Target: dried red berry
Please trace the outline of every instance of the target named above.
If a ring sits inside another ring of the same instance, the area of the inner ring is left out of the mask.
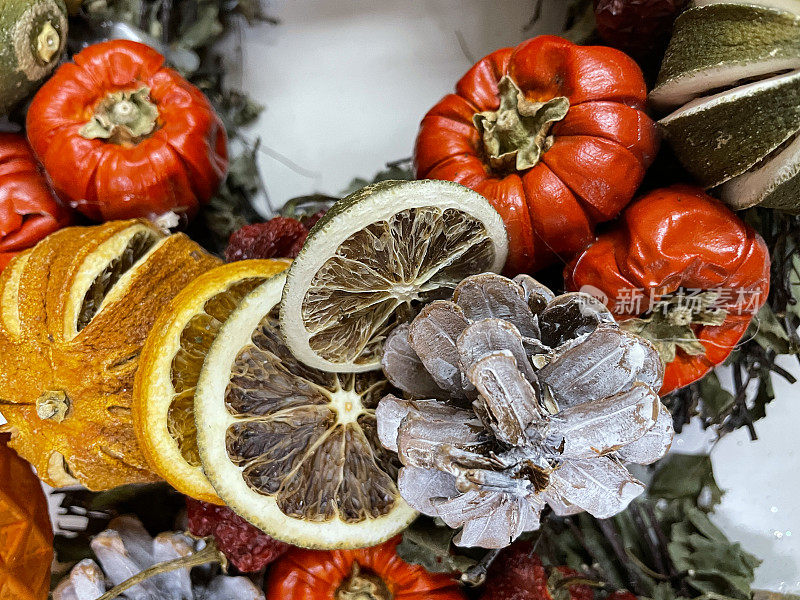
[[[601,38],[609,45],[632,55],[637,58],[643,58],[652,53],[662,49],[668,40],[674,20],[689,0],[594,0],[597,28]]]
[[[490,567],[481,600],[553,600],[553,593],[548,587],[550,578],[539,557],[535,554],[531,542],[524,541],[515,543],[502,552]],[[594,593],[591,587],[584,585],[573,585],[568,588],[571,600],[593,600]],[[580,576],[578,572],[566,567],[556,567],[562,577]]]
[[[188,497],[186,503],[190,534],[200,537],[213,536],[218,547],[232,564],[242,572],[257,572],[281,556],[289,549],[290,545],[272,538],[246,521],[227,507],[214,505],[193,499]]]
[[[301,221],[306,228],[310,230],[326,213],[326,210],[320,210],[315,213],[309,216],[305,216],[301,218]]]
[[[225,253],[225,257],[228,262],[249,259],[290,258],[296,257],[308,235],[308,228],[296,219],[283,217],[275,217],[268,221],[245,226],[236,231],[231,235]]]

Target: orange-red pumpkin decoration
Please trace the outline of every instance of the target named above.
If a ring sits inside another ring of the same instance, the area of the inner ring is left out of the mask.
[[[30,466],[6,446],[8,435],[0,435],[0,600],[45,600],[48,596],[50,581],[50,569],[53,556],[53,533],[49,517],[47,501],[38,478],[34,474]]]

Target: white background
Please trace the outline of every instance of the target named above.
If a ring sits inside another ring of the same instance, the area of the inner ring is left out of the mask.
[[[458,78],[472,65],[465,52],[476,59],[500,47],[514,44],[537,33],[557,33],[567,3],[557,0],[546,2],[541,22],[527,33],[522,30],[533,14],[534,1],[378,0],[330,0],[322,1],[286,0],[269,3],[270,13],[282,20],[278,27],[263,26],[244,34],[242,86],[267,108],[251,134],[262,138],[261,166],[274,207],[291,197],[318,191],[336,194],[355,176],[369,177],[389,161],[411,156],[418,123],[430,106],[451,89]],[[800,425],[800,384],[792,386],[776,381],[778,399],[768,407],[768,417],[755,425],[760,439],[753,443],[745,430],[734,432],[712,447],[717,480],[727,492],[714,520],[731,537],[765,560],[757,572],[757,586],[776,591],[800,591],[800,451],[797,444]],[[694,427],[674,443],[676,451],[691,452],[707,449],[713,436]],[[797,361],[790,359],[784,364],[798,375]]]

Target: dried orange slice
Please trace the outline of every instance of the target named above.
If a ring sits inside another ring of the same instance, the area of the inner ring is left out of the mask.
[[[183,494],[209,502],[222,503],[202,471],[197,445],[194,412],[195,388],[205,356],[221,326],[247,294],[271,277],[287,268],[289,260],[248,260],[223,265],[208,271],[196,279],[172,300],[155,324],[143,348],[134,388],[133,418],[139,443],[152,467],[168,482]]]
[[[0,428],[13,434],[9,446],[34,465],[40,478],[54,487],[80,484],[95,490],[158,480],[137,443],[131,416],[132,390],[143,342],[162,309],[194,278],[221,263],[183,234],[167,236],[147,221],[113,221],[99,226],[66,228],[53,233],[30,250],[16,257],[0,275],[0,411],[8,422]]]
[[[279,331],[277,307],[286,278],[283,273],[263,283],[242,300],[219,331],[205,359],[194,396],[198,446],[204,470],[222,500],[242,516],[273,537],[300,546],[319,548],[355,548],[376,545],[406,527],[417,514],[400,496],[395,482],[399,466],[396,455],[384,449],[378,441],[375,408],[388,385],[381,373],[339,374],[321,371],[304,365],[288,350]]]

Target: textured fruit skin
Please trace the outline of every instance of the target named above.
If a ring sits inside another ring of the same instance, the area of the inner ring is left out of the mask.
[[[65,46],[68,34],[67,9],[62,0],[4,0],[0,8],[0,116],[6,115],[32,94],[58,63]],[[47,24],[58,34],[58,44],[51,56],[46,61],[35,53],[39,34]]]
[[[441,179],[458,182],[484,195],[504,219],[510,241],[506,273],[534,272],[560,259],[567,260],[592,240],[596,223],[613,219],[633,196],[647,168],[655,157],[659,144],[656,126],[645,113],[646,86],[640,69],[631,58],[617,50],[598,46],[578,46],[556,36],[540,36],[512,48],[502,48],[480,60],[456,84],[456,93],[445,96],[422,120],[415,148],[416,178]],[[553,143],[534,167],[522,171],[494,172],[484,155],[482,136],[473,121],[475,113],[499,109],[498,82],[506,75],[511,77],[529,101],[544,101],[564,95],[571,106],[565,118],[555,123],[550,131]]]
[[[133,426],[131,411],[134,378],[145,337],[164,306],[195,277],[221,263],[181,233],[164,239],[127,274],[127,283],[77,334],[75,320],[70,323],[71,295],[88,262],[99,258],[104,265],[103,245],[131,228],[158,233],[148,221],[115,221],[95,227],[70,227],[57,231],[12,261],[0,275],[0,350],[3,368],[0,372],[0,396],[3,400],[2,413],[8,422],[0,428],[13,434],[9,445],[34,466],[40,478],[54,488],[79,483],[95,491],[132,483],[159,481],[139,448]],[[54,393],[67,400],[66,413],[40,411],[48,408],[47,398]]]
[[[189,497],[215,504],[224,504],[206,478],[200,465],[193,465],[187,462],[179,446],[171,436],[169,425],[169,408],[177,394],[172,376],[172,365],[181,347],[186,323],[201,311],[206,303],[237,280],[248,278],[266,278],[277,275],[288,266],[289,260],[249,260],[231,264],[222,264],[195,278],[168,303],[154,322],[139,355],[139,367],[134,378],[132,413],[134,427],[140,448],[152,468],[179,492]],[[210,345],[225,317],[222,308],[216,308],[214,321],[205,324],[205,340]],[[180,393],[193,402],[194,389],[183,387]],[[203,352],[196,347],[192,355],[203,356]]]
[[[189,532],[198,537],[213,536],[218,547],[235,567],[243,572],[257,572],[287,552],[291,546],[283,542],[274,539],[246,521],[227,507],[215,505],[187,497],[186,501]]]
[[[175,71],[164,66],[164,57],[148,46],[127,40],[113,40],[91,45],[74,56],[74,62],[63,65],[36,94],[27,114],[27,130],[29,141],[61,198],[91,219],[106,220],[158,216],[170,211],[191,216],[212,197],[227,171],[227,141],[224,126],[204,95]],[[86,139],[79,132],[90,119],[97,104],[113,92],[136,90],[143,87],[149,88],[150,100],[159,109],[158,127],[147,137],[136,143],[117,144],[103,139]]]
[[[265,589],[267,599],[296,600],[337,600],[336,592],[353,570],[354,563],[358,564],[362,572],[369,572],[378,576],[388,589],[391,598],[406,600],[466,600],[457,581],[446,575],[429,573],[420,566],[407,564],[397,555],[395,550],[401,538],[397,537],[378,546],[356,550],[321,551],[293,548],[271,568]]]
[[[226,262],[250,259],[295,258],[298,254],[308,235],[310,227],[295,219],[277,216],[266,222],[247,225],[234,232],[230,238],[225,253]]]
[[[598,32],[605,43],[636,57],[645,57],[664,46],[668,40],[674,20],[687,3],[687,0],[594,0],[595,13]]]
[[[40,172],[32,152],[23,136],[11,133],[0,133],[0,272],[16,253],[31,247],[54,231],[68,224],[70,220],[70,211],[61,205],[53,196],[43,176]]]
[[[524,541],[515,543],[501,553],[490,568],[481,600],[553,600],[553,595],[548,586],[548,575],[538,555],[534,553],[531,542]],[[585,585],[571,585],[569,589],[570,600],[591,600],[595,597],[592,588]],[[566,567],[556,567],[563,577],[580,576],[578,572]]]
[[[689,384],[699,379],[728,356],[744,334],[756,312],[766,300],[769,289],[770,261],[768,249],[762,238],[722,203],[693,186],[677,185],[668,188],[655,190],[636,200],[624,212],[618,222],[571,262],[563,271],[567,290],[578,290],[583,286],[592,286],[607,296],[607,304],[619,321],[638,315],[631,313],[630,290],[638,290],[642,297],[642,312],[647,311],[650,295],[670,294],[681,288],[686,290],[735,289],[730,299],[720,299],[718,306],[728,311],[727,319],[719,326],[691,326],[706,350],[705,355],[690,356],[679,349],[675,360],[666,366],[661,395]]]
[[[39,481],[28,464],[6,446],[8,435],[0,435],[0,541],[0,598],[19,600],[45,600],[48,596],[50,581],[50,568],[53,556],[53,532],[49,517],[47,501]]]

